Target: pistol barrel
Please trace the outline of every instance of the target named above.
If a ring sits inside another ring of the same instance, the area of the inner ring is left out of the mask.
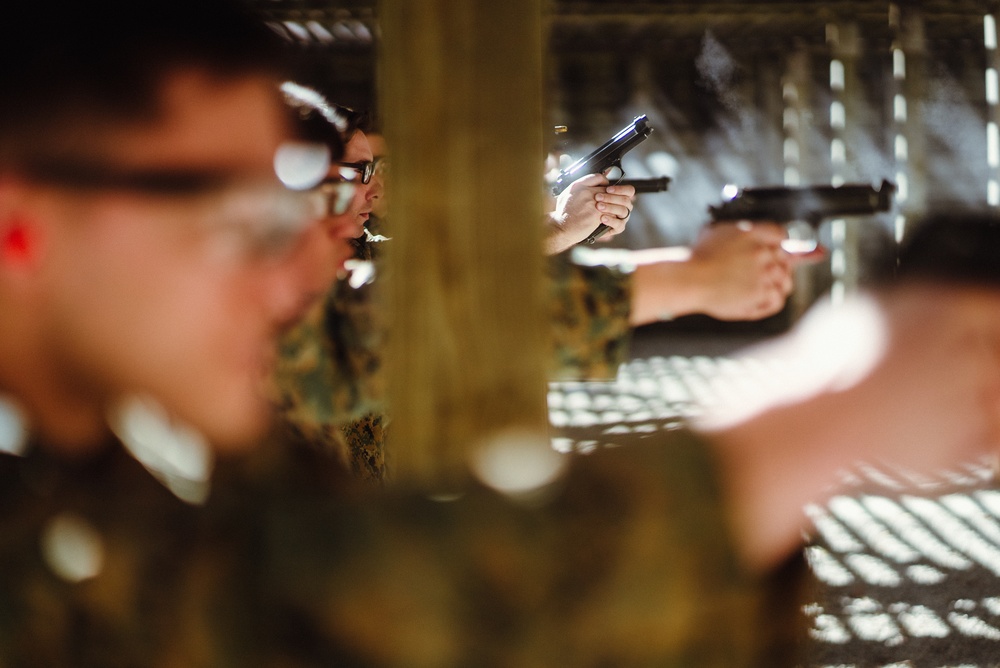
[[[621,179],[612,185],[630,185],[634,187],[636,194],[650,193],[667,191],[671,180],[669,176],[662,176],[657,178],[637,179]]]
[[[750,187],[739,190],[735,196],[717,206],[710,206],[709,210],[714,221],[756,220],[771,220],[777,222],[804,221],[816,227],[824,219],[833,217],[869,215],[890,210],[896,185],[884,179],[878,188],[865,184],[846,184],[838,186],[827,185],[800,187]]]

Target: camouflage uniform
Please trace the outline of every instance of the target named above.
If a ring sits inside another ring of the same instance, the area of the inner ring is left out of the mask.
[[[339,279],[321,304],[317,305],[280,341],[276,368],[271,385],[271,394],[282,424],[283,438],[310,444],[336,456],[360,479],[380,484],[386,477],[384,396],[381,350],[384,329],[380,320],[375,284],[370,281],[354,288],[348,279]],[[356,260],[374,264],[380,254],[379,245],[388,238],[371,232],[366,225],[364,236],[351,240]]]
[[[368,481],[383,481],[387,473],[384,444],[387,419],[384,414],[380,348],[383,336],[372,282],[355,289],[341,279],[323,303],[312,310],[282,341],[274,384],[275,399],[289,438],[311,443],[342,458],[356,475]],[[573,261],[568,253],[550,258],[553,365],[550,373],[554,379],[585,378],[611,378],[627,358],[630,327],[628,322],[631,294],[628,270],[604,266],[584,266]],[[380,244],[388,238],[366,231],[365,236],[355,241],[356,258],[378,260]]]
[[[599,265],[588,266],[573,260],[570,252],[550,257],[548,264],[551,290],[551,312],[553,340],[553,364],[550,374],[554,380],[614,378],[619,366],[627,360],[631,329],[629,318],[631,307],[631,280],[628,268]]]
[[[218,461],[209,498],[200,506],[181,503],[117,444],[89,460],[57,460],[36,447],[23,457],[0,454],[0,666],[158,667],[191,666],[430,666],[574,666],[740,667],[755,664],[773,617],[761,611],[763,584],[747,576],[734,560],[710,458],[699,442],[675,431],[666,443],[638,444],[571,458],[570,470],[544,498],[521,504],[471,483],[457,501],[442,502],[412,491],[360,487],[333,459],[314,449],[279,444],[238,460]],[[58,564],[88,552],[100,554],[87,578],[74,582]]]
[[[383,329],[377,320],[378,311],[371,293],[374,286],[369,284],[356,288],[339,279],[324,301],[318,304],[280,341],[278,360],[272,380],[272,394],[287,438],[310,443],[341,458],[361,479],[380,481],[385,477],[383,399],[384,391],[381,370],[381,338]]]

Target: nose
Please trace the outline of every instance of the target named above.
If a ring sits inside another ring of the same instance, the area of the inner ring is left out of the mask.
[[[370,201],[370,200],[382,197],[384,190],[384,185],[380,174],[376,173],[372,177],[368,185],[366,193],[366,199]]]

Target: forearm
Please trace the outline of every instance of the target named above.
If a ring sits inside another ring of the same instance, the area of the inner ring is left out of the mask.
[[[633,287],[629,322],[633,327],[704,311],[706,298],[703,279],[699,267],[690,260],[690,249],[681,247],[631,252],[636,266],[632,275]]]
[[[717,458],[724,496],[730,512],[736,544],[745,564],[754,571],[762,572],[778,564],[801,545],[805,520],[804,507],[809,503],[819,501],[834,488],[837,473],[865,454],[851,449],[871,442],[871,433],[832,418],[842,397],[823,395],[806,402],[773,409],[739,424],[721,430],[702,432]]]
[[[560,217],[554,212],[546,214],[544,219],[545,233],[543,243],[543,249],[545,254],[549,256],[555,255],[567,250],[580,240],[573,237],[573,233],[566,229],[564,217]]]
[[[1000,386],[996,348],[997,297],[975,292],[925,287],[894,289],[873,299],[861,295],[837,306],[815,307],[788,335],[754,351],[754,358],[770,367],[767,380],[742,397],[734,393],[729,406],[717,406],[697,419],[702,431],[714,445],[728,498],[735,517],[736,534],[749,563],[759,566],[771,565],[797,546],[805,517],[801,510],[806,503],[820,501],[835,489],[839,472],[861,461],[902,466],[909,471],[929,474],[995,451],[1000,432],[998,413]]]

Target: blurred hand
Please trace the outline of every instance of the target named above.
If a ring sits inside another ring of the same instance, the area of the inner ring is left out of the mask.
[[[754,320],[772,315],[780,311],[793,287],[792,273],[793,257],[781,247],[787,236],[785,229],[776,223],[741,223],[711,225],[704,227],[691,251],[690,261],[700,277],[703,303],[700,312],[725,320]]]
[[[769,384],[710,411],[698,421],[718,452],[743,551],[750,564],[770,566],[800,544],[803,516],[800,508],[832,492],[839,471],[862,460],[930,474],[986,454],[995,454],[1000,446],[1000,289],[914,284],[895,287],[873,298],[855,297],[843,305],[814,308],[788,335],[746,354],[777,371]]]

